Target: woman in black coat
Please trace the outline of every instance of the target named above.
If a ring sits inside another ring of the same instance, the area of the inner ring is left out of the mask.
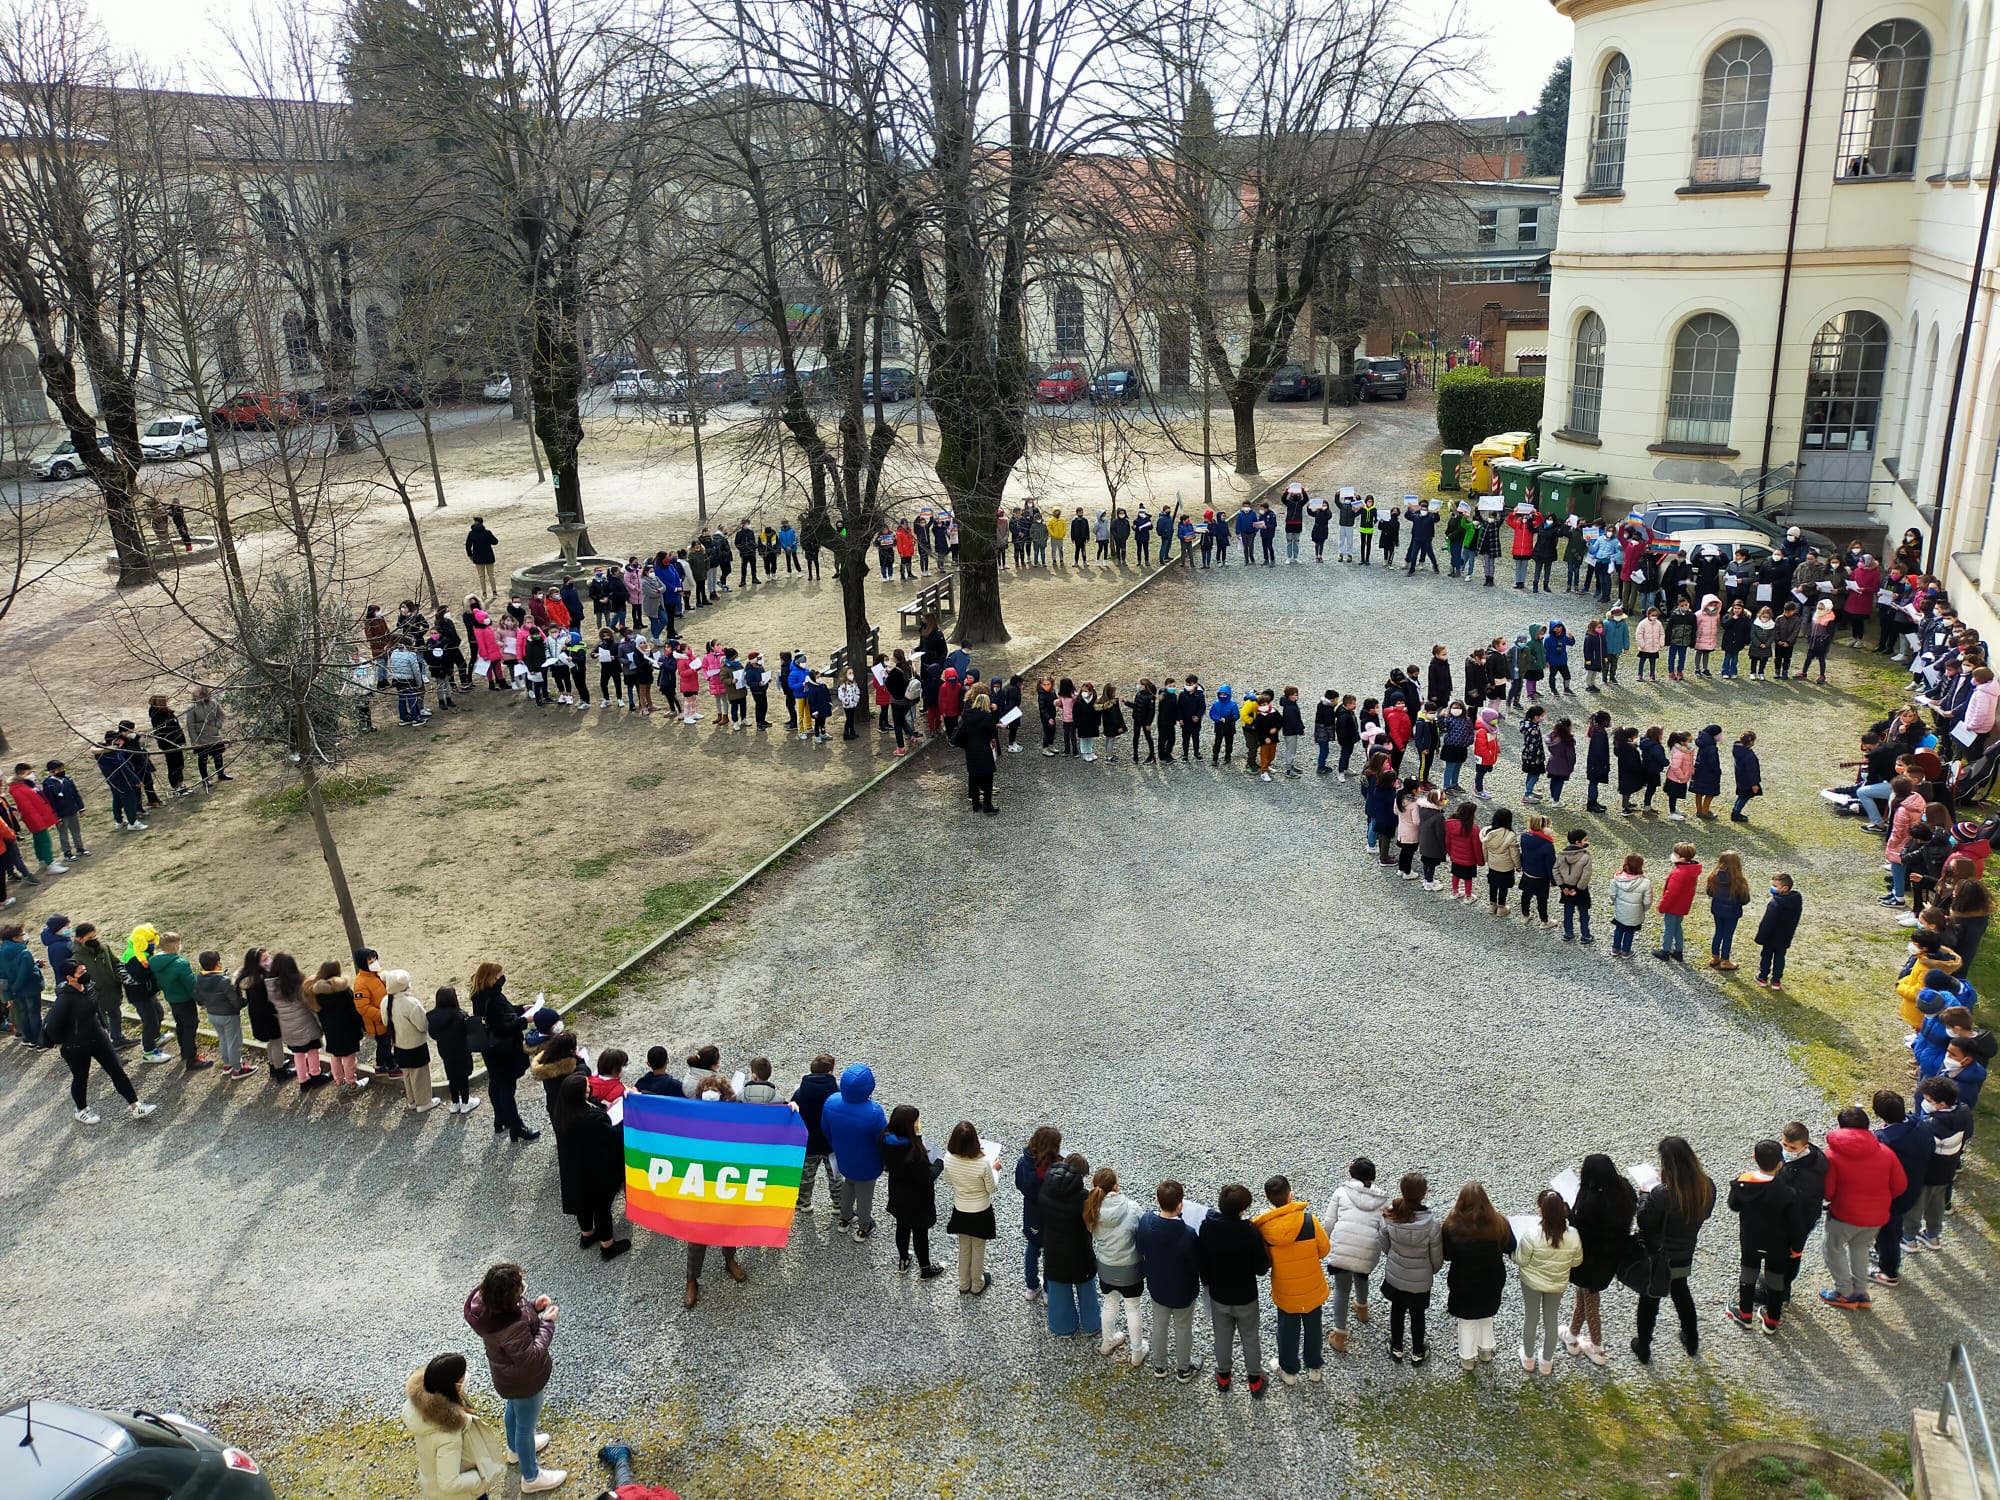
[[[615,1259],[631,1248],[631,1240],[615,1236],[614,1211],[616,1199],[625,1186],[625,1159],[622,1127],[611,1121],[606,1109],[588,1096],[589,1076],[580,1070],[566,1077],[556,1091],[550,1119],[555,1132],[562,1210],[578,1219],[580,1249],[596,1244],[604,1261]]]
[[[1481,1183],[1466,1183],[1442,1227],[1441,1248],[1447,1267],[1447,1313],[1458,1320],[1461,1362],[1466,1366],[1493,1359],[1495,1344],[1493,1320],[1499,1309],[1506,1285],[1506,1261],[1516,1248],[1512,1227],[1495,1209]]]
[[[1142,679],[1131,701],[1131,715],[1133,735],[1132,752],[1134,765],[1140,763],[1139,751],[1142,739],[1146,748],[1145,763],[1154,763],[1156,747],[1152,730],[1157,708],[1157,692],[1149,679]]]
[[[1060,1335],[1100,1331],[1100,1306],[1092,1281],[1097,1268],[1092,1237],[1083,1219],[1090,1165],[1082,1155],[1074,1153],[1050,1166],[1039,1191],[1044,1277],[1047,1288],[1047,1320],[1050,1333]]]
[[[1690,1358],[1698,1353],[1698,1319],[1688,1280],[1701,1227],[1713,1212],[1717,1193],[1687,1141],[1675,1135],[1661,1140],[1658,1152],[1660,1180],[1639,1204],[1636,1221],[1638,1239],[1647,1254],[1649,1267],[1663,1261],[1667,1279],[1663,1288],[1654,1280],[1639,1298],[1636,1336],[1629,1347],[1641,1364],[1648,1363],[1662,1295],[1670,1296],[1680,1321],[1681,1340]]]
[[[970,706],[961,714],[955,733],[955,741],[964,753],[968,782],[968,795],[974,809],[997,815],[992,796],[998,746],[998,726],[985,694],[981,693],[972,699]]]
[[[529,1064],[524,1042],[525,1018],[504,993],[504,972],[500,963],[488,961],[478,966],[473,974],[472,1015],[485,1029],[486,1043],[481,1053],[488,1072],[495,1133],[507,1131],[516,1142],[536,1140],[541,1132],[527,1128],[519,1112],[514,1093],[519,1079],[527,1072]]]
[[[1585,761],[1585,772],[1587,784],[1587,810],[1601,812],[1605,810],[1598,800],[1597,788],[1611,780],[1611,722],[1609,713],[1601,712],[1593,715],[1587,729],[1587,743]]]
[[[932,1279],[942,1274],[942,1268],[931,1263],[929,1232],[937,1222],[934,1183],[942,1171],[942,1161],[932,1162],[920,1134],[919,1110],[913,1105],[903,1104],[893,1110],[880,1145],[887,1190],[887,1210],[895,1222],[900,1271],[908,1272],[912,1264],[912,1248],[921,1279]]]
[[[270,1082],[289,1080],[295,1076],[295,1069],[284,1043],[281,1024],[275,1007],[270,1000],[264,965],[265,949],[254,948],[248,950],[234,982],[248,1018],[252,1038],[265,1046]]]
[[[1582,1241],[1583,1261],[1569,1273],[1576,1291],[1570,1325],[1562,1337],[1565,1346],[1601,1365],[1609,1361],[1603,1350],[1600,1314],[1600,1295],[1611,1283],[1625,1253],[1636,1209],[1636,1194],[1608,1154],[1594,1153],[1584,1158],[1579,1176],[1579,1186],[1570,1209],[1570,1222]]]

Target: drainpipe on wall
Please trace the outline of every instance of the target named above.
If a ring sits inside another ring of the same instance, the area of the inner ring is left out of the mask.
[[[1950,494],[1947,487],[1956,424],[1984,272],[1989,234],[1994,212],[1996,185],[2000,185],[2000,129],[1996,129],[1994,152],[1991,162],[1976,249],[1971,264],[1966,309],[1942,437],[1937,486],[1940,508],[1928,542],[1925,572],[1934,576],[1940,542],[1948,527]]]
[[[1761,487],[1766,486],[1771,464],[1777,398],[1801,204],[1825,0],[1816,0],[1814,13],[1793,190],[1781,282],[1758,482]]]

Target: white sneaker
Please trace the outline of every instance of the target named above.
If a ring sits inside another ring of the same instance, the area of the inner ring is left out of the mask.
[[[556,1489],[564,1483],[568,1476],[567,1471],[559,1469],[544,1469],[535,1479],[523,1481],[520,1486],[521,1493],[526,1494],[540,1493]]]
[[[435,1109],[443,1102],[433,1098],[426,1103],[418,1105],[414,1104],[409,1107],[411,1112],[424,1113]]]
[[[353,1086],[357,1089],[363,1089],[367,1088],[372,1080],[369,1076],[358,1076],[355,1081]]]
[[[1129,1363],[1135,1368],[1143,1363],[1147,1355],[1149,1346],[1146,1342],[1142,1341],[1129,1349]]]
[[[142,821],[136,821],[126,825],[133,830],[147,830],[150,825]]]
[[[538,1454],[546,1449],[551,1439],[549,1433],[537,1432],[535,1436],[535,1452]],[[506,1463],[510,1465],[518,1465],[519,1461],[518,1455],[511,1450],[507,1450],[504,1455]]]
[[[75,1110],[75,1118],[79,1122],[86,1125],[94,1125],[100,1122],[101,1116],[87,1108]]]
[[[481,1106],[482,1098],[476,1096],[468,1098],[458,1109],[461,1114],[470,1114]]]
[[[1108,1356],[1125,1344],[1127,1336],[1123,1331],[1119,1331],[1101,1337],[1100,1352]]]
[[[52,863],[44,867],[46,873],[55,874],[68,873],[69,866],[62,863]]]
[[[155,1103],[139,1102],[132,1106],[130,1112],[133,1119],[143,1119],[156,1111],[158,1107]]]

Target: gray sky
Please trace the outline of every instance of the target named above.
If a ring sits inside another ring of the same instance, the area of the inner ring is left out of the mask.
[[[1556,15],[1550,0],[1401,0],[1414,18],[1436,22],[1456,12],[1461,28],[1483,34],[1489,40],[1479,82],[1457,103],[1465,116],[1533,110],[1551,66],[1570,50],[1572,25]],[[296,5],[301,0],[185,0],[179,5],[163,7],[159,0],[89,0],[89,9],[107,31],[115,48],[139,55],[154,67],[176,71],[190,87],[203,88],[215,74],[225,86],[230,82],[229,52],[219,34],[218,21],[237,21],[279,3]]]

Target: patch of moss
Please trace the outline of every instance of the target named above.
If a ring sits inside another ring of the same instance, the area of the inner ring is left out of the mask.
[[[395,784],[384,776],[334,774],[321,779],[320,788],[322,799],[329,808],[358,806],[390,792]],[[306,810],[304,788],[295,782],[257,797],[251,804],[252,811],[266,820],[282,820],[304,815]]]

